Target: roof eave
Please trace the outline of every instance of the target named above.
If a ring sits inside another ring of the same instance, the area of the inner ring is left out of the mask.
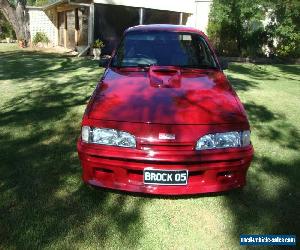
[[[68,3],[70,1],[66,0],[60,0],[58,1],[53,3],[45,6],[41,8],[45,11],[48,10],[49,10],[59,5],[64,3]]]

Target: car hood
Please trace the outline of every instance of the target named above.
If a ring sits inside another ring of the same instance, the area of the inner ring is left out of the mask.
[[[228,82],[222,71],[216,70],[182,69],[174,67],[162,67],[152,66],[145,70],[133,68],[113,69],[107,69],[91,100],[90,104],[87,110],[87,114],[89,118],[110,121],[140,122],[145,123],[172,124],[210,124],[241,123],[247,120],[246,115],[238,98]]]

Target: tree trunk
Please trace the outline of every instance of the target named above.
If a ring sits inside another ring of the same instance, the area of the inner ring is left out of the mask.
[[[20,40],[24,40],[27,45],[30,41],[29,20],[29,18],[25,8],[26,2],[27,1],[22,0],[18,0],[15,5],[15,6],[9,3],[8,0],[0,0],[0,9],[3,13],[6,18],[12,26],[16,34],[17,39]]]
[[[241,35],[242,29],[241,14],[241,10],[239,5],[238,5],[237,1],[233,1],[231,7],[231,13],[232,17],[231,17],[233,21],[233,25],[235,30],[235,37],[237,48],[239,55],[240,56],[241,56],[242,46],[242,33]]]

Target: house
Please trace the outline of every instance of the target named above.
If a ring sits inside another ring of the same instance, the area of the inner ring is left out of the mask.
[[[38,31],[43,32],[47,35],[53,46],[61,46],[72,49],[88,47],[98,38],[105,42],[105,46],[104,53],[110,53],[119,41],[124,30],[131,26],[142,24],[159,24],[163,23],[188,25],[206,31],[211,1],[197,0],[101,0],[60,0],[44,7],[28,7],[31,37],[33,38]]]

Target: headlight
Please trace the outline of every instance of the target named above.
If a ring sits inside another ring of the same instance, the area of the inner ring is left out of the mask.
[[[92,128],[88,126],[83,126],[81,136],[82,136],[82,140],[87,143],[92,143],[106,145],[125,147],[131,148],[135,148],[136,146],[136,141],[134,136],[126,132],[120,131],[114,129],[102,128]]]
[[[246,131],[238,132],[236,131],[223,133],[209,134],[202,137],[198,140],[196,146],[196,150],[215,149],[225,148],[238,147],[246,146],[250,145],[250,131]]]

